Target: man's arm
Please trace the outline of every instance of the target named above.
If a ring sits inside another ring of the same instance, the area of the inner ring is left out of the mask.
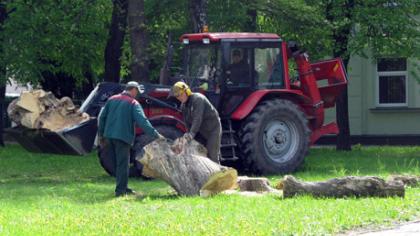
[[[148,135],[153,136],[151,137],[157,138],[159,137],[159,133],[156,130],[151,124],[149,120],[146,118],[143,110],[141,106],[137,103],[134,106],[133,113],[133,117],[137,125]]]
[[[193,139],[195,137],[199,130],[201,126],[203,118],[204,112],[204,103],[205,101],[201,98],[197,99],[195,99],[192,104],[193,112],[191,124],[191,129],[190,127],[189,133],[191,133]]]
[[[98,120],[98,134],[101,138],[103,136],[104,132],[104,130],[106,122],[108,110],[108,103],[106,103],[104,107],[104,108],[101,109]]]

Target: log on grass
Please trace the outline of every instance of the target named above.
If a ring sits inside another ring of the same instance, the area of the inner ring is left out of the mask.
[[[267,178],[259,177],[258,177],[239,176],[237,181],[238,185],[240,191],[261,192],[271,192],[276,191],[275,189],[271,187]]]
[[[392,197],[396,196],[400,197],[404,197],[405,191],[403,183],[399,181],[392,182],[394,181],[387,182],[380,178],[371,176],[359,177],[350,176],[341,178],[336,178],[323,182],[304,182],[298,180],[292,176],[285,176],[281,182],[276,187],[283,190],[283,195],[285,198],[292,197],[299,195],[311,195],[315,197],[331,197],[335,198],[352,197]]]
[[[392,175],[386,180],[389,182],[395,182],[400,181],[406,186],[412,187],[416,187],[420,186],[420,176],[401,175],[400,175]]]
[[[203,155],[203,151],[205,148],[194,140],[184,147],[183,151],[179,154],[174,153],[171,148],[170,143],[164,140],[157,139],[144,147],[144,153],[136,158],[143,166],[142,174],[149,177],[161,178],[176,190],[178,194],[188,196],[197,195],[206,196],[213,195],[236,186],[237,178],[237,172],[235,169],[222,166],[212,161]]]

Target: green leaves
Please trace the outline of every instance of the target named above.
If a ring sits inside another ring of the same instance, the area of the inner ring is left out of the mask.
[[[4,39],[4,59],[2,63],[6,64],[8,77],[12,76],[21,82],[30,82],[37,84],[43,71],[62,72],[74,77],[79,81],[84,80],[84,72],[89,71],[100,73],[103,69],[103,54],[107,31],[104,26],[109,17],[112,5],[103,0],[98,1],[68,0],[60,1],[46,0],[41,2],[17,0],[7,5],[8,9],[14,9],[5,23],[2,35]]]

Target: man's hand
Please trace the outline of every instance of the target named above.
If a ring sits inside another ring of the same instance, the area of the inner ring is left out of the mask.
[[[185,140],[185,141],[190,142],[193,140],[193,135],[190,133],[188,132],[184,134],[183,137]]]
[[[171,149],[174,153],[179,154],[181,153],[185,144],[185,140],[184,137],[179,137],[181,138],[176,139],[171,147]]]

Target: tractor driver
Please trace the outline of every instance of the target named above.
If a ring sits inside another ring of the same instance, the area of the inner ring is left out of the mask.
[[[205,96],[199,93],[192,93],[188,85],[183,82],[178,82],[173,85],[170,95],[174,97],[182,103],[181,108],[185,124],[186,124],[188,132],[184,134],[183,138],[187,143],[194,139],[198,133],[206,139],[206,146],[209,159],[217,163],[221,163],[219,158],[222,130],[219,115],[216,109]],[[176,152],[181,152],[183,147],[179,145],[175,145]]]
[[[234,49],[232,53],[232,64],[229,65],[227,70],[227,74],[229,74],[229,80],[232,84],[237,86],[242,84],[247,84],[249,83],[248,79],[249,75],[248,70],[249,72],[249,67],[245,60],[244,59],[242,54],[240,50],[238,49]]]

